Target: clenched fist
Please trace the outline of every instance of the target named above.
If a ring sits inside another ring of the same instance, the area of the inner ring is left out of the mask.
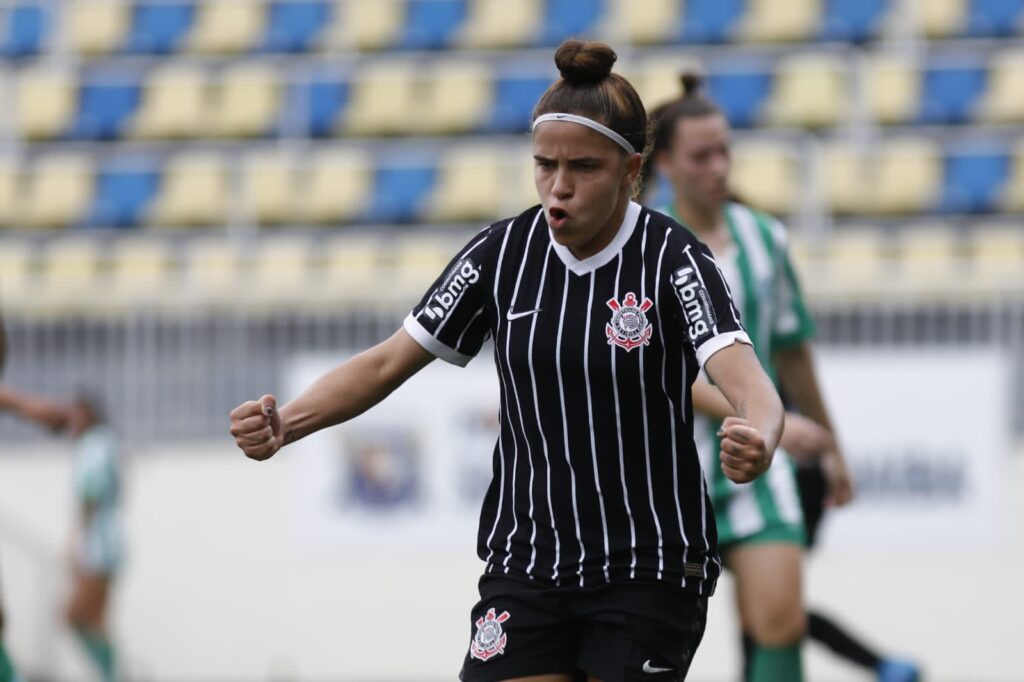
[[[727,478],[736,483],[746,483],[754,480],[768,469],[771,463],[772,454],[768,449],[762,434],[747,420],[731,416],[724,420],[717,434],[721,441],[720,459],[723,471]]]
[[[284,444],[282,424],[274,395],[264,395],[257,401],[248,401],[234,409],[230,414],[231,424],[230,432],[239,448],[250,458],[259,461],[270,459]]]

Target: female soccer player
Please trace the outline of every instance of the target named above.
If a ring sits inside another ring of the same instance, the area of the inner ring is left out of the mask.
[[[800,413],[788,413],[781,450],[767,474],[749,486],[738,486],[713,468],[708,470],[723,559],[736,578],[738,611],[745,632],[753,638],[755,647],[749,663],[748,678],[754,681],[802,680],[800,645],[806,626],[801,590],[804,529],[793,467],[784,450],[796,456],[822,456],[830,477],[831,501],[838,505],[848,502],[853,492],[843,456],[832,435],[832,424],[818,385],[809,342],[814,330],[788,255],[785,230],[777,220],[729,198],[730,143],[728,121],[714,103],[699,94],[700,78],[688,74],[683,77],[684,96],[660,107],[655,114],[656,139],[655,162],[658,171],[671,181],[675,201],[665,210],[709,246],[733,292],[760,362]],[[703,377],[693,387],[695,409],[700,413],[694,425],[697,447],[706,463],[717,453],[719,423],[735,413],[726,398]]]
[[[79,504],[79,524],[75,535],[72,563],[74,586],[66,610],[67,621],[106,682],[115,680],[114,648],[106,631],[106,615],[109,593],[119,565],[121,546],[119,507],[120,485],[119,443],[116,433],[106,424],[96,400],[86,395],[79,395],[66,405],[6,388],[0,388],[0,410],[9,411],[54,431],[65,431],[75,442],[74,467],[74,485]]]
[[[4,616],[2,608],[2,604],[0,604],[0,682],[15,682],[19,679],[2,640],[4,624]],[[6,356],[6,337],[3,325],[2,318],[0,318],[0,374],[5,366]]]
[[[561,75],[535,106],[533,125],[534,180],[542,204],[484,229],[463,248],[391,338],[339,366],[278,411],[273,395],[242,404],[231,413],[231,431],[239,447],[252,459],[267,459],[286,444],[366,411],[435,358],[465,366],[491,336],[501,389],[501,429],[494,453],[494,477],[483,501],[477,549],[486,566],[471,619],[471,636],[460,678],[466,681],[568,682],[581,674],[604,682],[683,679],[704,630],[707,599],[720,572],[714,522],[693,440],[690,384],[703,365],[738,415],[722,423],[721,469],[732,481],[748,482],[768,468],[781,431],[783,411],[777,393],[758,362],[709,250],[675,222],[630,200],[648,141],[647,114],[633,86],[610,70],[617,56],[606,44],[567,41],[554,56]]]

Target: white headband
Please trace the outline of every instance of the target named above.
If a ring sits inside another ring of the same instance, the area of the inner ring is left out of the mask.
[[[588,127],[606,136],[615,142],[630,154],[635,154],[637,150],[625,138],[616,132],[596,121],[589,118],[577,115],[565,113],[550,113],[539,116],[533,123],[532,129],[535,130],[539,124],[549,121],[567,121]]]

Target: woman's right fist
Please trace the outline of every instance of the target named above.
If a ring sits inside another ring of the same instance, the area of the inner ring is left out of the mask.
[[[230,433],[235,439],[237,445],[249,458],[260,461],[270,459],[283,445],[282,426],[274,395],[264,395],[257,401],[248,401],[234,409],[230,415],[231,424]]]

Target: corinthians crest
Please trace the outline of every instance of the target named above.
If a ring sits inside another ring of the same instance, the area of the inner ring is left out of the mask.
[[[646,296],[642,303],[638,302],[635,293],[628,292],[621,303],[617,299],[613,298],[607,301],[607,305],[613,312],[611,320],[606,326],[606,332],[609,344],[617,345],[629,351],[635,348],[649,344],[653,331],[653,327],[645,313],[653,306],[653,302]]]
[[[502,624],[510,618],[510,614],[506,610],[497,616],[494,608],[489,608],[485,616],[477,619],[476,624],[477,630],[472,641],[470,649],[470,656],[485,662],[493,657],[504,653],[505,646],[507,642],[507,636],[503,631]]]

